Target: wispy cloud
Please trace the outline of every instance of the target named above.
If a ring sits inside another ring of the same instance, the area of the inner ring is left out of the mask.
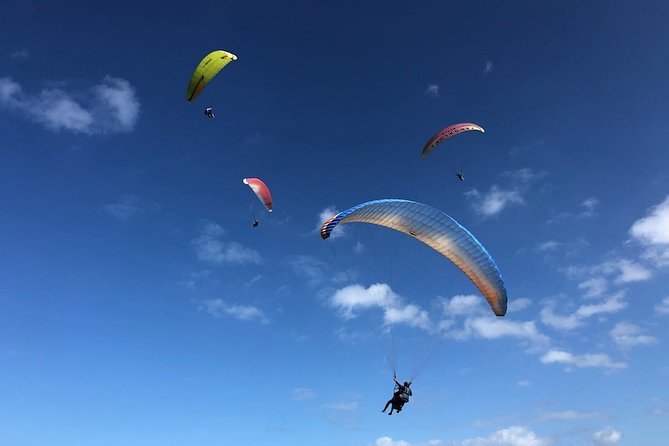
[[[592,412],[584,412],[572,410],[564,410],[566,411],[551,412],[547,412],[543,413],[538,416],[539,420],[545,421],[556,420],[578,420],[596,418],[603,416],[600,412],[590,411]]]
[[[539,252],[554,251],[560,246],[560,243],[554,240],[547,240],[549,241],[540,242],[535,245],[535,250]]]
[[[439,97],[440,86],[437,84],[429,84],[424,92],[425,95],[432,98],[436,98]]]
[[[669,315],[669,296],[667,296],[658,304],[654,307],[654,309],[657,314],[664,315]]]
[[[316,393],[312,390],[314,389],[306,388],[295,388],[292,392],[292,396],[294,400],[296,400],[300,401],[310,399],[314,397]]]
[[[134,195],[122,195],[113,203],[108,203],[103,206],[104,210],[114,217],[121,221],[126,221],[135,216],[143,213],[145,209],[142,203],[141,197]]]
[[[268,323],[269,319],[265,315],[263,311],[257,307],[250,305],[246,305],[232,304],[228,303],[222,299],[219,298],[215,299],[210,299],[202,301],[199,306],[200,310],[206,312],[215,317],[220,318],[226,316],[230,316],[242,321],[247,321],[258,320],[263,323]]]
[[[24,93],[22,86],[10,78],[0,78],[0,106],[9,111],[21,113],[24,118],[38,123],[55,132],[64,131],[90,135],[129,132],[133,130],[139,116],[140,105],[134,89],[127,80],[107,76],[100,83],[95,85],[85,92],[72,93],[60,88],[46,88],[35,94]]]
[[[598,303],[580,305],[573,313],[565,315],[560,315],[555,312],[555,308],[557,305],[557,301],[549,301],[540,312],[541,321],[546,325],[556,329],[565,330],[572,330],[582,325],[585,319],[589,318],[596,315],[615,313],[625,308],[627,304],[624,300],[624,293],[621,291]]]
[[[610,260],[594,265],[571,265],[563,269],[566,274],[573,278],[580,278],[590,276],[613,276],[614,283],[623,284],[648,280],[653,276],[653,272],[640,263],[628,259],[618,258],[619,259]]]
[[[358,404],[357,400],[352,402],[341,403],[326,403],[322,405],[323,408],[335,410],[346,411],[352,411],[357,409],[358,408]]]
[[[10,54],[10,58],[14,60],[27,60],[30,56],[30,52],[29,50],[24,48],[13,52]]]
[[[258,264],[262,263],[262,259],[259,253],[251,248],[247,248],[237,242],[232,241],[228,242],[222,239],[225,232],[221,226],[212,222],[206,222],[202,228],[200,236],[191,242],[196,252],[198,259],[205,262],[216,264],[220,264],[224,263],[241,265],[246,264]]]
[[[656,338],[652,336],[643,334],[640,327],[630,322],[618,322],[610,332],[610,334],[613,340],[619,347],[628,349],[636,346],[653,344],[657,342]]]
[[[291,270],[298,276],[307,280],[308,283],[312,286],[325,281],[330,275],[328,265],[324,262],[311,256],[305,255],[295,255],[289,257],[286,261],[286,263]]]
[[[595,444],[604,445],[611,445],[619,443],[623,436],[621,432],[609,426],[602,430],[595,432],[593,436],[593,440]]]
[[[492,60],[488,60],[485,62],[484,69],[484,74],[487,74],[493,71],[494,67]]]
[[[615,362],[606,354],[601,353],[591,354],[575,355],[564,350],[551,349],[541,357],[541,362],[545,364],[562,364],[566,366],[566,371],[571,371],[575,368],[603,368],[610,371],[623,369],[627,367],[627,364],[623,362]]]
[[[507,188],[503,188],[497,185],[492,185],[489,191],[485,193],[481,193],[476,189],[471,189],[464,194],[469,201],[473,209],[479,214],[485,217],[488,217],[496,215],[506,208],[513,205],[521,205],[525,203],[524,196],[532,185],[539,179],[545,176],[545,172],[537,172],[530,168],[523,168],[518,170],[505,172],[503,176],[510,180],[511,184]]]
[[[546,222],[549,224],[554,224],[572,220],[574,221],[593,217],[597,215],[596,209],[600,206],[600,200],[596,197],[592,196],[585,199],[579,204],[579,208],[574,211],[569,211],[561,212],[551,218]]]
[[[588,279],[578,284],[578,289],[583,290],[584,292],[584,297],[589,298],[594,298],[599,297],[604,294],[607,290],[608,286],[607,281],[604,277],[599,276]]]

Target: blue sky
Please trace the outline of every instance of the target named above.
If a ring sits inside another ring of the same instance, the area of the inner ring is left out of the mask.
[[[0,444],[12,446],[175,445],[545,446],[550,445],[664,445],[668,437],[669,179],[666,118],[669,114],[667,5],[656,1],[632,8],[628,2],[420,2],[338,2],[194,2],[183,4],[16,1],[3,7],[0,56]],[[401,234],[366,225],[341,226],[339,236],[323,242],[317,234],[321,221],[337,211],[376,198],[407,198],[442,209],[474,233],[494,256],[508,287],[509,312],[497,320],[467,278],[445,258]],[[226,67],[193,104],[183,100],[187,83],[200,58],[215,48],[234,52],[240,59]],[[400,379],[417,370],[413,399],[397,417],[379,412],[393,390],[388,358],[396,360]],[[487,132],[458,135],[421,160],[424,141],[446,125],[464,121],[478,122]],[[268,216],[241,179],[261,177],[272,190],[275,211]],[[216,120],[203,118],[205,106],[215,107]],[[453,173],[462,168],[467,178],[461,184]],[[262,221],[257,231],[249,227],[255,217]]]

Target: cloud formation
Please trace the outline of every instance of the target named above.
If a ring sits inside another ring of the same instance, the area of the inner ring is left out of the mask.
[[[539,179],[545,176],[545,172],[536,172],[530,168],[523,168],[518,170],[504,172],[503,176],[511,180],[511,187],[503,188],[496,184],[492,185],[488,192],[482,193],[476,189],[472,189],[464,193],[475,212],[485,217],[493,216],[498,214],[506,208],[513,205],[521,205],[525,203],[524,196],[532,185]]]
[[[440,86],[437,84],[429,84],[426,89],[424,93],[427,97],[435,98],[439,97]]]
[[[650,209],[646,216],[635,221],[631,227],[629,233],[632,239],[647,247],[643,257],[659,267],[669,266],[669,196],[667,196],[663,202],[656,206]]]
[[[493,63],[491,60],[487,60],[485,63],[484,68],[484,74],[487,74],[493,71],[494,67]]]
[[[230,316],[242,321],[247,321],[258,320],[263,323],[268,323],[269,320],[261,309],[251,305],[230,304],[219,298],[214,299],[210,299],[202,301],[199,307],[201,311],[204,311],[213,316],[219,318],[226,316]]]
[[[593,440],[595,444],[604,445],[610,445],[617,444],[622,438],[622,433],[619,431],[609,426],[604,429],[600,431],[595,432],[593,436]]]
[[[384,325],[403,324],[428,330],[430,329],[430,322],[428,312],[413,304],[404,304],[403,298],[394,292],[388,284],[382,283],[371,284],[368,288],[357,284],[347,286],[334,292],[329,301],[330,305],[338,310],[341,316],[347,319],[355,318],[358,311],[375,308],[382,309]]]
[[[618,322],[610,332],[610,334],[614,342],[621,348],[631,348],[636,346],[653,344],[657,342],[656,338],[652,336],[642,334],[642,331],[640,327],[629,322]]]
[[[224,263],[241,265],[246,264],[258,264],[262,263],[262,259],[259,253],[251,248],[247,248],[237,242],[228,242],[221,240],[225,232],[221,225],[211,222],[206,222],[203,226],[200,236],[191,242],[196,252],[198,259],[202,261],[214,264],[220,264]]]
[[[136,195],[120,195],[116,202],[103,205],[104,210],[117,219],[121,221],[126,221],[135,216],[143,213],[145,210],[140,197]]]
[[[541,357],[541,362],[545,364],[565,364],[565,371],[571,371],[575,368],[603,368],[612,371],[626,368],[627,364],[623,362],[615,362],[606,354],[591,354],[575,355],[564,350],[551,349]]]
[[[25,93],[21,85],[10,78],[0,78],[0,107],[12,112],[19,112],[24,118],[42,125],[47,129],[55,132],[66,131],[78,134],[94,135],[99,134],[126,133],[133,130],[139,116],[140,105],[133,87],[127,80],[106,76],[102,81],[84,92],[68,92],[61,88],[46,88],[35,94]]]
[[[540,313],[542,323],[553,328],[563,330],[572,330],[582,325],[585,319],[598,315],[613,313],[617,312],[625,308],[627,304],[624,300],[624,293],[621,291],[602,301],[597,303],[580,305],[573,313],[565,315],[556,314],[555,309],[558,304],[556,301],[551,301],[546,304]]]

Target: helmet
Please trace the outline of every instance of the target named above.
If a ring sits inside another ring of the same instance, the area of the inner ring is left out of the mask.
[[[411,381],[405,381],[404,384],[404,386],[408,386],[407,387],[411,385]]]

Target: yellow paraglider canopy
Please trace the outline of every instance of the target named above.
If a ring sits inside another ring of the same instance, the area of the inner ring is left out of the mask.
[[[237,60],[237,55],[223,50],[216,50],[206,55],[197,66],[189,83],[186,94],[186,101],[193,101],[202,91],[206,86],[226,65],[232,61]]]

